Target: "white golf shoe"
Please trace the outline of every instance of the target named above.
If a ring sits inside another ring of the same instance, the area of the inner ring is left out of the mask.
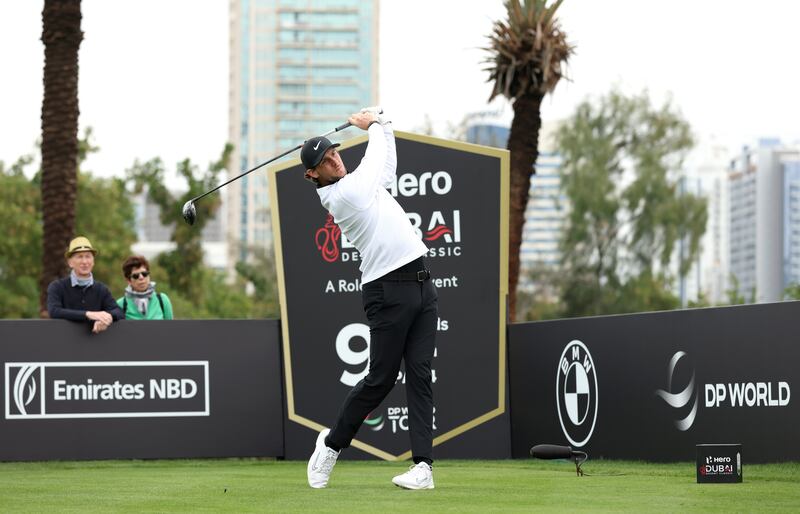
[[[419,463],[410,467],[409,471],[394,477],[391,481],[398,486],[407,489],[417,490],[424,489],[434,489],[434,484],[431,466],[424,462]]]
[[[325,439],[330,430],[325,428],[317,437],[315,449],[308,463],[307,471],[308,482],[311,488],[324,488],[327,486],[331,472],[337,460],[339,453],[325,445]]]

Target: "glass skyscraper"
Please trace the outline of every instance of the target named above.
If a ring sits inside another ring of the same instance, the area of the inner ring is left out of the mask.
[[[800,148],[794,145],[785,145],[775,139],[762,139],[756,148],[745,147],[740,156],[732,161],[729,175],[730,197],[730,271],[738,283],[738,293],[748,301],[754,296],[756,302],[782,301],[785,287],[800,283]]]
[[[229,177],[234,176],[346,121],[347,116],[363,107],[378,104],[378,0],[230,0],[230,73],[229,138],[235,145]],[[272,239],[267,174],[260,170],[232,184],[227,198],[229,237],[231,241],[231,263],[244,258],[249,247],[270,247]],[[286,158],[299,158],[299,151]]]
[[[559,243],[567,210],[566,197],[560,190],[560,170],[562,158],[556,151],[552,143],[552,138],[559,125],[557,122],[544,122],[539,132],[539,154],[535,166],[536,174],[531,177],[528,203],[526,207],[519,261],[524,271],[540,264],[551,267],[557,266],[560,260]],[[492,113],[478,113],[471,116],[466,132],[466,140],[471,143],[501,148],[506,148],[510,130],[506,121],[492,119]]]

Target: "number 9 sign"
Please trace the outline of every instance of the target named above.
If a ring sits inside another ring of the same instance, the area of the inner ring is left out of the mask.
[[[353,323],[346,326],[339,331],[336,340],[336,351],[338,356],[345,364],[354,365],[366,364],[360,373],[352,373],[346,370],[341,374],[340,381],[344,384],[351,387],[354,386],[367,375],[369,368],[370,340],[369,327],[362,323]],[[351,348],[351,340],[356,337],[363,338],[366,342],[366,348],[357,352]]]

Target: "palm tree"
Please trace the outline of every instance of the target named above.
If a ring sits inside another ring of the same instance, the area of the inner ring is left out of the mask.
[[[525,210],[528,202],[531,175],[535,172],[534,166],[538,157],[538,140],[541,123],[540,108],[545,94],[552,92],[563,75],[562,66],[573,53],[574,47],[568,43],[555,14],[563,0],[557,0],[549,5],[547,0],[518,0],[507,0],[505,4],[508,18],[494,23],[489,46],[486,50],[493,54],[488,58],[490,78],[494,85],[489,101],[501,94],[513,102],[514,115],[507,146],[510,152],[510,220],[509,249],[509,311],[512,322],[515,318],[516,294],[520,263],[519,259]]]
[[[46,291],[49,283],[65,273],[64,251],[73,235],[74,227],[79,145],[78,136],[78,50],[83,38],[81,27],[81,0],[45,0],[42,14],[43,28],[41,38],[45,48],[44,77],[44,92],[41,117],[42,135],[41,145],[42,159],[41,191],[43,224],[43,250],[42,273],[40,280],[40,306],[43,317],[46,316]]]

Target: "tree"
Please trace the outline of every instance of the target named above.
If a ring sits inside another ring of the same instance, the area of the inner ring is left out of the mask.
[[[516,316],[516,321],[533,321],[559,318],[563,310],[563,306],[560,301],[559,294],[559,271],[556,266],[550,265],[540,262],[536,262],[526,271],[527,279],[524,283],[526,285],[517,289]]]
[[[792,283],[784,289],[784,300],[800,300],[800,284],[796,283]]]
[[[697,256],[707,220],[706,200],[682,191],[676,174],[693,142],[688,123],[666,102],[659,110],[652,107],[646,93],[631,98],[614,90],[595,105],[585,100],[557,133],[556,144],[563,160],[560,172],[562,189],[569,205],[561,242],[561,289],[567,317],[677,308],[678,300],[669,288],[675,276],[685,276]],[[676,247],[681,240],[687,248],[679,256]],[[677,272],[672,272],[672,263],[677,263]]]
[[[201,175],[188,159],[178,164],[178,171],[188,184],[190,189],[177,198],[164,186],[164,168],[160,159],[156,158],[142,164],[138,162],[126,173],[136,192],[145,191],[159,207],[161,223],[173,226],[172,240],[177,244],[175,250],[158,255],[152,277],[159,282],[159,290],[168,294],[175,308],[176,318],[259,318],[279,316],[276,273],[271,253],[261,250],[251,250],[252,261],[236,263],[237,276],[232,283],[226,279],[225,274],[203,266],[202,229],[213,217],[220,205],[219,196],[208,196],[196,204],[198,218],[192,227],[184,223],[180,215],[183,204],[188,200],[215,186],[219,175],[229,158],[233,146],[227,144],[219,160],[210,164],[207,171]],[[246,291],[251,288],[255,291],[251,296]]]
[[[38,316],[39,310],[39,290],[37,280],[41,271],[42,231],[40,212],[40,190],[23,173],[24,168],[32,162],[32,156],[24,156],[15,162],[8,170],[0,160],[0,205],[3,205],[4,214],[0,218],[0,232],[3,236],[0,240],[0,317],[11,318],[24,318]]]
[[[43,27],[41,39],[45,47],[45,56],[43,80],[44,92],[41,117],[42,135],[42,163],[41,192],[43,219],[43,230],[42,271],[40,279],[40,308],[42,316],[46,318],[46,290],[49,283],[64,274],[66,269],[63,253],[73,235],[75,216],[75,205],[77,189],[78,151],[78,50],[83,38],[80,0],[45,0],[42,13]]]
[[[207,290],[203,280],[204,275],[202,241],[202,229],[214,215],[221,205],[219,195],[209,195],[196,204],[197,219],[194,225],[184,224],[181,217],[182,206],[185,202],[216,186],[219,174],[225,169],[233,147],[228,143],[225,147],[219,160],[210,164],[206,172],[200,175],[196,167],[187,158],[178,164],[178,174],[185,179],[189,189],[179,197],[174,197],[164,184],[164,167],[160,158],[155,158],[143,164],[136,161],[131,169],[127,170],[127,179],[134,184],[134,189],[138,194],[145,190],[151,199],[159,206],[161,223],[174,228],[171,240],[177,244],[175,250],[158,255],[157,265],[165,269],[170,287],[198,304],[202,304]]]
[[[79,174],[76,214],[76,235],[83,235],[89,238],[98,250],[93,271],[94,278],[105,283],[116,297],[121,296],[126,285],[122,272],[122,263],[131,253],[131,246],[137,241],[134,223],[135,215],[129,193],[126,189],[124,180],[117,178],[96,178],[86,171]],[[64,248],[60,253],[63,260]]]
[[[541,102],[547,93],[552,92],[562,77],[562,65],[566,63],[575,48],[568,43],[555,14],[563,0],[557,0],[552,3],[542,0],[506,0],[507,19],[496,21],[489,36],[490,46],[485,49],[492,54],[488,60],[490,76],[488,80],[494,84],[489,101],[501,94],[513,102],[514,115],[508,141],[510,156],[509,299],[509,310],[512,322],[515,318],[516,306],[516,289],[519,276],[520,260],[519,254],[521,245],[525,210],[527,206],[531,175],[535,173],[534,166],[538,157],[538,140],[541,123]]]
[[[27,318],[40,316],[40,296],[37,278],[42,274],[42,251],[41,170],[28,180],[23,170],[33,161],[31,156],[19,158],[8,170],[0,161],[0,204],[4,205],[4,214],[0,219],[0,233],[5,235],[0,241],[0,318]],[[130,246],[136,240],[133,225],[134,211],[121,179],[97,179],[87,172],[79,172],[75,224],[77,233],[87,236],[98,249],[93,276],[107,284],[114,294],[119,296],[124,288],[120,267],[123,260],[130,252]],[[84,138],[79,141],[79,162],[83,162],[87,154],[98,150],[88,142],[92,132],[88,129]],[[58,250],[58,257],[63,261],[66,244]]]
[[[253,257],[251,262],[239,261],[236,265],[236,270],[245,288],[248,283],[253,285],[254,292],[251,312],[254,318],[280,318],[280,310],[277,285],[277,275],[272,251],[259,248],[253,248],[250,253]]]
[[[750,303],[756,303],[756,291],[754,285],[749,292],[749,298],[745,297],[745,292],[741,290],[740,282],[738,278],[734,273],[729,273],[729,281],[730,287],[726,291],[729,305],[740,305]],[[785,298],[788,295],[791,299],[792,289],[791,284],[790,287],[784,291]]]

